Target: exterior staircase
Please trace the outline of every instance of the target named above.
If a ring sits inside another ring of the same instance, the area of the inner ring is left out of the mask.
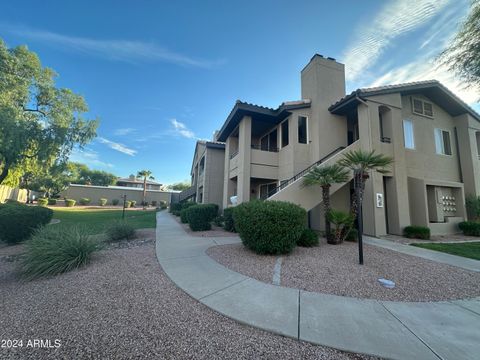
[[[323,158],[300,172],[286,182],[269,193],[266,200],[287,201],[294,203],[302,207],[308,211],[312,209],[322,202],[322,193],[318,187],[312,186],[307,187],[303,185],[303,176],[316,166],[320,166],[333,165],[341,159],[346,152],[360,149],[360,141],[358,140],[347,147],[342,147],[335,150]],[[332,184],[330,190],[331,195],[341,188],[353,178],[353,174],[350,174],[349,180],[346,183]]]

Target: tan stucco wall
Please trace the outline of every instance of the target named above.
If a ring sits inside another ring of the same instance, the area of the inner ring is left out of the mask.
[[[206,153],[206,165],[204,179],[204,203],[213,203],[219,205],[220,208],[223,208],[223,197],[224,175],[224,162],[225,152],[223,149],[207,148]]]
[[[138,206],[143,200],[143,189],[129,189],[127,188],[123,189],[95,186],[74,185],[74,183],[65,190],[61,192],[61,197],[63,197],[76,200],[78,202],[82,198],[87,198],[91,200],[91,205],[95,205],[99,203],[100,198],[107,198],[109,206],[113,199],[117,199],[122,203],[122,196],[127,194],[127,201],[136,201]],[[146,199],[149,203],[152,201],[164,201],[170,204],[171,193],[161,191],[147,190],[146,195],[147,193]]]

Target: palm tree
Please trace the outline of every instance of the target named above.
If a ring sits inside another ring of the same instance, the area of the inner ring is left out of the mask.
[[[137,173],[137,178],[142,178],[143,176],[143,183],[144,181],[143,188],[143,205],[142,203],[144,210],[146,207],[146,186],[147,178],[151,180],[154,180],[154,176],[153,178],[152,173],[150,170],[142,170]]]
[[[363,201],[363,196],[365,188],[365,183],[368,178],[371,171],[376,171],[383,174],[390,171],[386,168],[393,162],[393,158],[380,154],[376,154],[374,150],[370,151],[360,150],[362,149],[348,152],[344,156],[338,163],[340,165],[353,171],[354,179],[355,195],[351,204],[351,213],[356,219],[360,206]]]
[[[347,152],[342,159],[337,163],[353,171],[355,192],[351,204],[351,212],[353,219],[357,219],[359,252],[359,263],[363,265],[363,242],[362,238],[363,232],[363,226],[361,212],[365,187],[365,183],[369,176],[369,172],[376,171],[383,174],[390,171],[386,168],[393,162],[393,158],[380,154],[376,154],[374,150],[370,151],[360,150]],[[348,231],[351,229],[345,229]]]
[[[348,179],[349,171],[337,164],[332,165],[320,166],[315,167],[304,176],[303,183],[304,186],[312,186],[319,185],[322,189],[322,193],[325,222],[325,232],[328,243],[336,243],[331,236],[331,227],[328,215],[331,210],[330,197],[330,188],[332,184],[346,182]]]

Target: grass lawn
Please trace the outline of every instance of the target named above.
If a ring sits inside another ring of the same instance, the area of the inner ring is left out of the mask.
[[[101,233],[110,222],[122,219],[122,210],[100,209],[61,208],[53,208],[54,213],[53,218],[62,221],[58,224],[52,225],[50,226],[66,226],[78,224],[78,225],[86,225],[90,234],[96,234]],[[156,211],[130,210],[126,210],[125,215],[125,220],[129,223],[136,229],[143,228],[155,228],[156,224]]]
[[[480,242],[463,242],[461,243],[422,243],[410,244],[414,246],[446,253],[460,256],[477,260],[480,260]]]

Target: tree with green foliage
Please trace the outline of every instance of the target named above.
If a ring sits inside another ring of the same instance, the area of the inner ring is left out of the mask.
[[[83,97],[74,93],[70,89],[56,88],[54,80],[56,75],[53,70],[42,66],[37,55],[24,46],[9,49],[0,38],[0,185],[6,179],[10,171],[15,168],[21,168],[28,159],[39,162],[51,161],[60,164],[65,163],[74,146],[81,147],[95,137],[98,120],[85,120],[82,115],[89,110]]]
[[[454,72],[467,83],[467,86],[480,86],[480,0],[472,0],[470,12],[468,16],[461,26],[459,31],[449,46],[440,56],[440,62]]]
[[[335,243],[331,235],[331,227],[328,215],[331,211],[330,194],[330,189],[333,184],[342,183],[348,181],[349,171],[337,164],[321,166],[316,166],[305,175],[303,179],[303,186],[320,186],[322,190],[322,198],[325,221],[325,233],[328,243]]]
[[[146,198],[147,182],[147,178],[153,180],[154,180],[154,176],[153,178],[152,173],[150,170],[142,170],[137,173],[137,178],[143,178],[143,205],[142,203],[144,210],[146,207]]]
[[[182,191],[187,189],[191,187],[191,184],[185,181],[186,182],[180,182],[172,184],[167,186],[167,189],[171,190]]]

